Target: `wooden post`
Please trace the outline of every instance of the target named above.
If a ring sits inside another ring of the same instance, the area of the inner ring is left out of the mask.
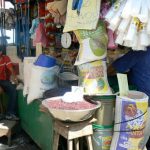
[[[42,44],[40,43],[36,43],[36,57],[38,57],[41,53],[42,55]]]
[[[68,150],[73,150],[73,140],[67,140],[68,146]]]
[[[77,138],[73,141],[75,141],[75,150],[79,150],[79,139]]]
[[[53,150],[58,150],[59,140],[59,135],[55,130],[54,132],[54,139],[53,146]]]
[[[86,137],[88,148],[89,150],[93,150],[92,139],[91,135],[90,135],[86,136]]]

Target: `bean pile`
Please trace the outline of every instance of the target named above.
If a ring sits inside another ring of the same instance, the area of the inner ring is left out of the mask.
[[[63,101],[60,99],[56,100],[53,100],[47,101],[47,104],[49,108],[59,109],[68,110],[81,110],[95,108],[96,105],[86,101],[77,102],[67,103]]]

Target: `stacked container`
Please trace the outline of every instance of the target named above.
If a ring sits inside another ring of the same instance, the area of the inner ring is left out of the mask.
[[[94,125],[93,123],[93,131],[94,129],[93,138],[93,144],[94,150],[109,150],[110,148],[113,132],[114,120],[114,116],[115,104],[116,96],[114,95],[96,96],[96,95],[94,96],[85,96],[85,98],[94,100],[95,101],[99,101],[101,102],[101,106],[97,111],[95,115],[96,119],[97,117],[97,121]]]

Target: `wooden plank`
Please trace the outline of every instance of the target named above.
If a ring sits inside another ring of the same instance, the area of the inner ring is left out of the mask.
[[[74,122],[68,123],[70,122],[64,122],[57,120],[54,121],[58,123],[57,124],[61,125],[59,126],[72,127],[81,125],[85,124],[84,125],[92,123],[97,121],[98,120],[94,118],[90,118],[90,119],[84,121],[78,122]]]
[[[14,126],[16,125],[16,121],[5,120],[1,120],[0,123],[0,136],[2,136],[7,135],[5,136],[9,135],[9,133]]]
[[[61,135],[67,139],[73,139],[84,136],[93,134],[92,124],[91,121],[86,122],[82,122],[70,124],[58,121],[55,121],[54,126],[54,130]]]
[[[93,134],[92,124],[84,126],[71,127],[73,128],[69,129],[68,135],[68,139],[72,139],[77,138],[84,136],[91,135]]]
[[[54,132],[54,139],[53,146],[53,150],[58,150],[59,140],[59,134],[56,132]]]

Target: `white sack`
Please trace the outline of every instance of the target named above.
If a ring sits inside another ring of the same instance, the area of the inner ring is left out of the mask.
[[[36,59],[36,57],[25,57],[23,63],[24,67],[23,68],[24,84],[23,95],[26,96],[28,94],[29,90],[29,86],[31,73],[31,69],[33,64]]]
[[[57,80],[56,75],[58,72],[59,67],[57,66],[56,66],[49,68],[37,66],[33,66],[32,68],[31,77],[31,81],[29,85],[29,93],[27,98],[27,102],[28,104],[32,102],[32,101],[36,99],[41,98],[43,97],[43,93],[47,90],[49,90],[57,87]]]

